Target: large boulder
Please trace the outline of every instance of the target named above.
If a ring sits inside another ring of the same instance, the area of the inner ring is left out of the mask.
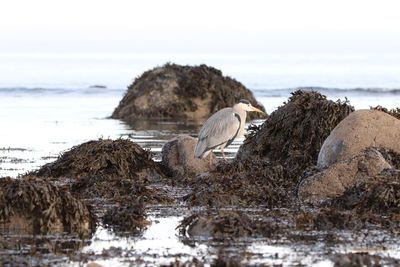
[[[223,76],[221,71],[205,65],[195,66],[184,66],[173,64],[167,64],[161,67],[157,67],[144,73],[133,82],[128,88],[128,90],[111,117],[117,119],[122,119],[126,121],[134,121],[140,118],[171,118],[204,119],[219,110],[226,107],[232,106],[241,99],[247,99],[255,106],[263,110],[262,105],[257,102],[251,91],[247,89],[240,83],[229,77]],[[250,113],[249,118],[259,118],[260,114]]]
[[[397,153],[400,153],[400,120],[379,110],[357,110],[351,114],[338,124],[324,142],[318,156],[318,167],[324,167],[329,166],[336,162],[352,157],[368,147],[381,147],[393,150]]]
[[[346,190],[348,190],[357,184],[367,181],[372,177],[377,175],[385,169],[393,168],[385,159],[379,151],[373,148],[366,149],[368,150],[363,151],[349,159],[338,162],[323,170],[315,174],[308,177],[299,184],[298,195],[303,202],[311,204],[318,204],[323,202],[326,200],[341,196]]]
[[[188,135],[180,135],[165,144],[162,149],[162,164],[166,169],[171,176],[193,176],[197,174],[206,172],[210,170],[213,165],[216,161],[215,155],[211,152],[212,162],[211,160],[212,165],[210,167],[209,156],[203,159],[199,159],[195,158],[194,153],[195,147],[197,143],[197,138],[192,137]]]

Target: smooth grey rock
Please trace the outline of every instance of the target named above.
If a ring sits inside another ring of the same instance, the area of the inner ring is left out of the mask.
[[[192,137],[188,135],[180,135],[165,144],[162,149],[162,163],[173,175],[177,175],[181,176],[188,175],[190,176],[209,171],[212,168],[216,161],[216,157],[213,153],[211,154],[212,160],[212,164],[210,167],[209,160],[209,156],[203,159],[198,159],[194,157],[194,153],[195,147],[197,143],[197,138]]]
[[[400,153],[400,120],[390,115],[378,110],[358,110],[351,113],[336,126],[324,142],[318,156],[318,167],[326,167],[331,165],[336,162],[352,157],[368,147],[381,147],[393,150],[398,153]]]

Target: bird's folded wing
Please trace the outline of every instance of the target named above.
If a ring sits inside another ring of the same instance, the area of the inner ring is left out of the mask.
[[[238,133],[241,123],[239,115],[234,113],[231,108],[226,108],[228,109],[223,109],[216,113],[206,121],[199,134],[199,142],[206,142],[206,146],[208,149],[213,148],[234,139]]]

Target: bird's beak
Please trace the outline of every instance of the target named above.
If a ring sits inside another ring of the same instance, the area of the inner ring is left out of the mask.
[[[253,109],[250,111],[253,111],[261,113],[265,115],[266,115],[266,113],[259,109],[253,106],[251,108]]]

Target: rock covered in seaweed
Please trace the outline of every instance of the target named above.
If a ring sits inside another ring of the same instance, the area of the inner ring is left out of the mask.
[[[351,114],[338,124],[332,131],[323,144],[318,156],[318,166],[323,167],[329,166],[338,161],[354,156],[364,149],[370,147],[381,147],[390,149],[400,154],[400,120],[381,111],[377,110],[357,110]]]
[[[112,140],[110,139],[99,139],[101,140],[89,141],[72,148],[68,151],[62,154],[60,158],[54,162],[49,163],[40,168],[36,173],[40,177],[67,177],[76,179],[89,176],[100,176],[104,175],[116,177],[133,178],[140,180],[153,179],[159,179],[162,175],[161,171],[152,159],[151,153],[143,149],[137,144],[129,140],[123,139]]]
[[[147,187],[149,183],[158,181],[164,177],[164,175],[159,166],[152,160],[152,156],[150,152],[142,149],[139,145],[131,141],[122,139],[114,140],[105,139],[105,140],[90,141],[77,146],[61,155],[59,159],[54,162],[45,165],[34,173],[35,175],[50,179],[61,180],[66,178],[71,181],[71,191],[83,198],[97,198],[116,199],[131,195],[142,196],[144,201],[151,203],[156,203],[166,201],[170,201],[161,191],[159,192]]]
[[[204,119],[219,110],[223,108],[232,106],[241,99],[247,99],[255,106],[263,110],[262,105],[257,102],[250,90],[246,89],[242,84],[229,77],[223,76],[221,71],[205,65],[195,66],[184,66],[173,64],[165,64],[164,66],[155,68],[144,73],[133,82],[128,88],[127,92],[113,113],[111,117],[117,119],[122,119],[126,121],[135,120],[138,118],[175,118]],[[256,114],[249,114],[250,118],[258,118]]]
[[[308,203],[318,204],[330,199],[341,196],[345,191],[360,183],[367,182],[371,177],[379,174],[385,169],[390,169],[392,167],[377,149],[369,148],[346,160],[337,162],[315,174],[308,177],[299,184],[298,194],[301,201]]]
[[[188,135],[180,135],[164,144],[162,151],[162,161],[161,163],[171,175],[176,176],[174,177],[191,176],[197,174],[206,172],[210,170],[209,158],[201,159],[195,158],[194,153],[195,147],[197,143],[197,138],[192,137]],[[215,164],[216,158],[212,152],[212,163]]]
[[[272,113],[260,127],[244,141],[244,143],[240,148],[237,155],[239,159],[251,158],[255,156],[266,157],[272,160],[280,162],[295,171],[302,171],[308,166],[315,165],[322,144],[339,122],[349,115],[355,109],[346,102],[339,101],[334,102],[326,99],[326,97],[315,91],[307,91],[299,90],[292,93],[289,101]]]
[[[28,176],[18,179],[4,178],[0,179],[0,223],[7,228],[16,228],[29,229],[36,234],[43,234],[51,232],[73,232],[86,235],[95,223],[95,219],[89,208],[79,200],[72,196],[70,192],[41,179],[34,177]]]

